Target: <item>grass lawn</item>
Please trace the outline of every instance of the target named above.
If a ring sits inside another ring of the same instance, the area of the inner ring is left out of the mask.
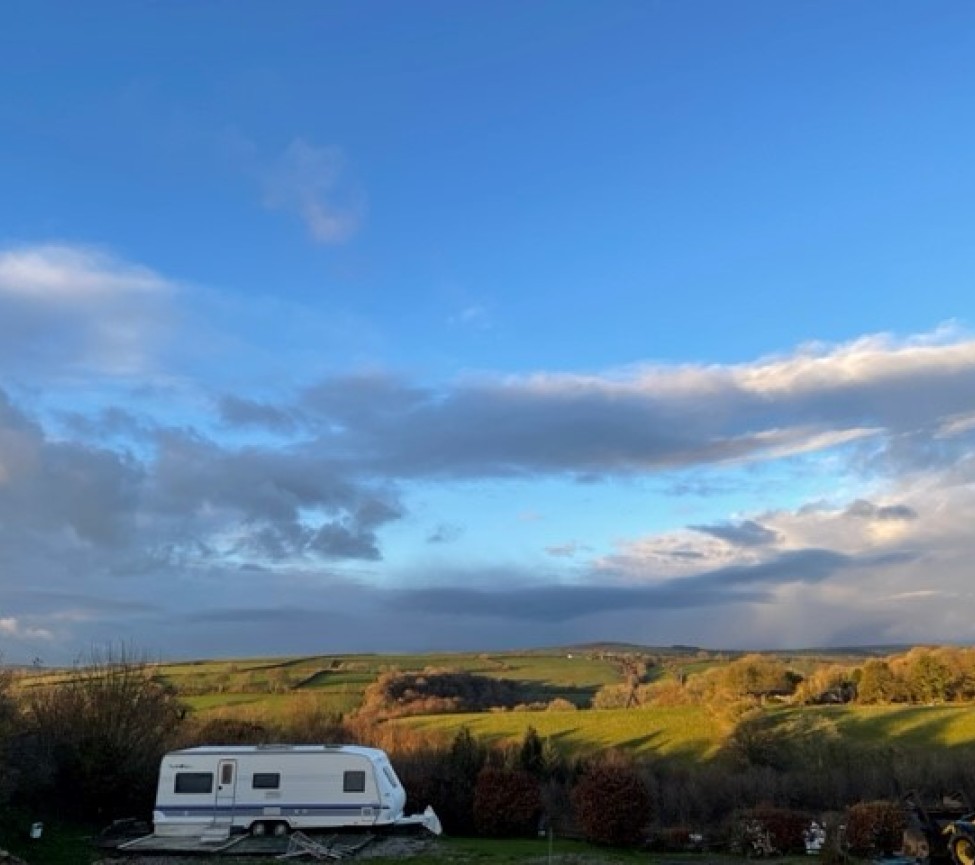
[[[6,850],[23,859],[31,865],[79,865],[95,861],[96,857],[89,843],[93,833],[91,827],[44,822],[41,837],[33,840],[30,836],[30,828],[34,820],[27,814],[6,812],[0,816],[0,849]]]
[[[743,857],[720,853],[651,853],[641,849],[607,848],[569,839],[539,837],[521,839],[444,838],[439,840],[432,854],[408,860],[417,865],[442,865],[445,861],[462,863],[500,865],[523,863],[543,865],[550,861],[555,865],[632,865],[686,865],[738,865],[745,861]],[[810,858],[798,855],[774,857],[777,865],[809,865]],[[383,859],[376,859],[369,862],[382,863]]]
[[[600,847],[573,840],[543,837],[518,839],[450,838],[433,839],[414,855],[360,855],[358,859],[371,865],[390,865],[406,861],[416,865],[544,865],[550,862],[554,865],[663,865],[700,865],[701,854],[650,854],[643,850]],[[29,840],[26,826],[10,829],[10,819],[4,819],[0,832],[0,846],[34,865],[87,865],[105,859],[105,851],[92,848],[92,831],[69,826],[46,825],[43,836],[37,840]],[[277,857],[224,855],[219,860],[236,865],[271,865],[280,861]],[[739,857],[708,853],[707,865],[732,865],[744,861]],[[198,856],[190,859],[170,856],[165,857],[170,865],[188,865],[202,861]],[[775,860],[780,865],[799,865],[801,857],[780,857]],[[139,857],[126,857],[126,861],[136,865],[146,861]]]

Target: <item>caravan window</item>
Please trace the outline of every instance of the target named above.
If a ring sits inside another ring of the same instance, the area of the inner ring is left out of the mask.
[[[389,766],[384,766],[383,771],[389,782],[392,787],[395,788],[399,786],[397,778]]]
[[[252,785],[253,789],[280,789],[280,773],[254,773],[252,781]]]
[[[213,773],[199,772],[179,772],[175,774],[174,793],[179,794],[208,794],[213,792]]]
[[[365,792],[365,772],[356,770],[344,771],[343,780],[343,792]]]

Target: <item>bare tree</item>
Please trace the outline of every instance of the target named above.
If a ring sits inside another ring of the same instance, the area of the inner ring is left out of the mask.
[[[93,648],[87,658],[75,665],[71,676],[56,684],[33,689],[27,696],[25,708],[27,723],[54,766],[54,800],[60,807],[79,816],[105,818],[131,812],[132,805],[150,807],[158,763],[179,726],[185,712],[174,691],[156,676],[146,657],[123,645],[110,645],[102,649]]]

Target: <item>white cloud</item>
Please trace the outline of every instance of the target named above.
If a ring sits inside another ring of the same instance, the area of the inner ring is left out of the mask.
[[[318,147],[300,138],[295,138],[264,174],[265,204],[270,208],[292,212],[300,218],[315,241],[325,244],[340,244],[350,239],[358,230],[365,215],[365,198],[348,181],[344,157],[340,149],[333,147]]]
[[[493,328],[493,317],[487,307],[481,304],[470,304],[448,319],[448,323],[453,326],[466,328],[477,331],[487,331]]]
[[[53,634],[48,630],[41,628],[26,626],[14,617],[2,617],[0,620],[0,634],[8,638],[34,640],[53,640]]]
[[[154,365],[154,355],[170,323],[172,301],[178,285],[148,268],[122,260],[101,249],[82,245],[44,244],[0,250],[0,358],[8,373],[41,371],[58,375],[83,373],[122,376],[142,374]]]
[[[110,298],[143,297],[168,293],[172,285],[148,268],[122,261],[102,250],[89,247],[58,244],[47,244],[30,247],[21,247],[0,252],[0,295],[25,298],[39,303],[60,304],[78,306]]]
[[[734,522],[619,541],[616,553],[590,561],[591,581],[608,587],[643,587],[673,600],[698,592],[703,582],[722,604],[726,615],[707,617],[708,645],[761,646],[930,642],[934,632],[939,640],[966,641],[975,637],[975,595],[970,586],[970,563],[975,549],[969,528],[975,520],[975,485],[959,482],[957,465],[941,469],[918,471],[887,479],[872,499],[815,503],[789,510],[760,511]],[[759,595],[742,599],[733,594],[743,575],[761,574]],[[833,557],[832,567],[805,571],[803,558],[815,550]],[[710,599],[702,595],[698,604],[705,607]]]

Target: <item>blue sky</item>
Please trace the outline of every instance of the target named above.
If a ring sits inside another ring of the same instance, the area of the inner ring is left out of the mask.
[[[973,639],[974,599],[968,582],[975,419],[975,341],[973,337],[975,9],[963,2],[750,2],[79,3],[43,1],[5,6],[0,36],[0,651],[7,660],[68,660],[93,643],[125,640],[161,656],[495,648],[611,639],[735,648]]]

